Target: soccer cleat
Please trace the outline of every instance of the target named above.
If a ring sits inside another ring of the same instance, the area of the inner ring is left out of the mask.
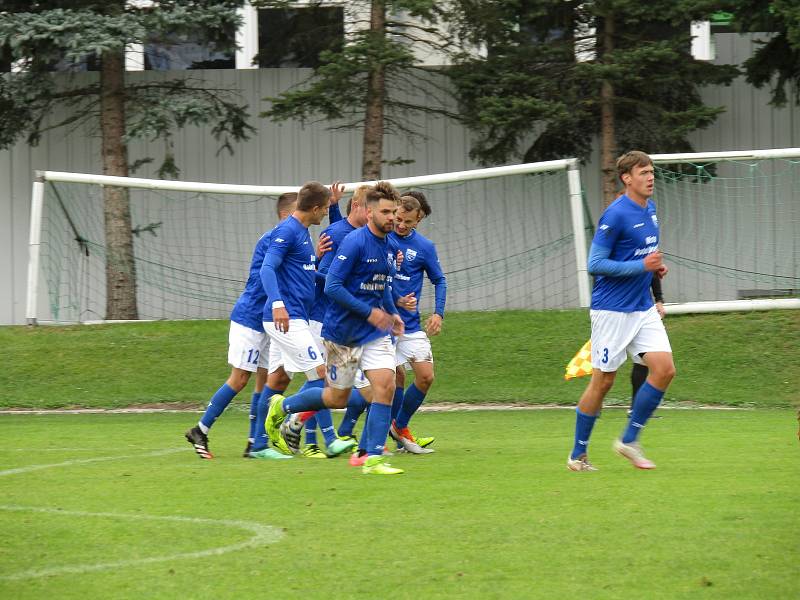
[[[567,464],[567,468],[573,471],[597,471],[599,470],[589,462],[586,454],[580,454],[576,459],[572,459],[571,456],[568,456]]]
[[[203,433],[199,426],[196,426],[186,431],[185,436],[186,440],[193,446],[194,450],[201,459],[213,459],[213,454],[209,451],[207,435]]]
[[[433,453],[434,450],[421,447],[414,438],[408,427],[398,428],[395,421],[392,421],[389,432],[392,438],[402,447],[408,452],[414,454],[424,454]]]
[[[613,444],[613,448],[616,452],[630,461],[636,468],[648,470],[656,468],[656,464],[645,457],[642,449],[638,442],[635,441],[627,444],[623,443],[620,439],[616,439]]]
[[[292,453],[296,454],[300,452],[301,436],[304,425],[300,420],[298,414],[293,414],[289,416],[289,418],[284,420],[279,429],[281,436]]]
[[[270,441],[277,450],[284,454],[292,454],[292,452],[283,438],[280,433],[281,426],[286,418],[286,414],[283,409],[282,402],[285,397],[279,394],[275,394],[270,399],[270,407],[265,422],[265,427],[267,435]]]
[[[273,448],[267,448],[257,451],[251,451],[248,457],[255,459],[262,459],[277,460],[290,459],[293,457],[291,455],[287,455],[280,452]]]
[[[362,455],[360,451],[355,453],[351,454],[349,461],[350,466],[358,467],[363,466],[368,457],[366,450]]]
[[[401,469],[395,468],[388,464],[382,456],[368,456],[362,466],[362,474],[389,475],[401,474],[405,471]]]
[[[245,449],[243,453],[243,457],[246,458],[251,458],[250,453],[252,449],[253,443],[250,441],[248,441]]]
[[[350,450],[354,447],[357,447],[357,443],[355,440],[349,439],[348,440],[336,437],[327,447],[327,455],[332,458]]]
[[[346,441],[352,441],[353,445],[351,448],[351,453],[358,453],[358,439],[354,434],[352,435],[339,436],[339,439]]]
[[[414,438],[420,447],[425,448],[430,445],[435,441],[435,437],[422,437],[414,436]]]
[[[302,452],[302,456],[309,458],[320,458],[325,459],[329,457],[319,448],[317,444],[310,444],[305,447]]]

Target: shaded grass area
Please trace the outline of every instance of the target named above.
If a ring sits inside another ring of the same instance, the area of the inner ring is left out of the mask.
[[[227,377],[227,321],[178,321],[134,324],[32,328],[0,327],[0,407],[39,408],[74,407],[117,407],[180,402],[200,408]],[[585,386],[585,380],[563,381],[564,366],[590,335],[587,311],[507,311],[448,314],[442,335],[433,340],[437,375],[428,402],[508,402],[574,404]],[[790,406],[800,404],[800,311],[764,312],[669,316],[666,321],[679,373],[666,395],[666,401],[743,406]],[[626,403],[629,396],[629,363],[620,370],[617,383],[608,398],[608,403]]]
[[[366,477],[340,460],[253,461],[239,458],[247,426],[244,414],[225,415],[211,431],[215,461],[199,461],[181,436],[194,419],[193,414],[0,416],[5,440],[0,451],[0,529],[5,533],[0,552],[0,596],[6,598],[240,598],[244,597],[369,598],[682,598],[789,598],[796,594],[799,461],[793,411],[769,409],[757,411],[665,411],[646,428],[645,444],[659,468],[651,472],[637,471],[610,451],[611,440],[623,429],[624,411],[606,410],[594,431],[590,453],[599,473],[570,473],[563,465],[572,440],[573,414],[566,410],[421,414],[413,422],[419,432],[438,436],[433,456],[394,456],[392,463],[408,470],[400,477]],[[190,519],[235,520],[283,529],[281,541],[198,559],[178,558],[176,554],[222,548],[249,540],[251,535],[240,527],[199,522]],[[132,521],[131,517],[179,517],[185,521]],[[88,570],[100,564],[117,561],[115,568]],[[131,562],[154,557],[163,558],[146,565]]]

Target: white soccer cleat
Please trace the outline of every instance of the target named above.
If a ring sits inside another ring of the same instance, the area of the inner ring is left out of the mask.
[[[578,458],[574,459],[571,458],[571,455],[568,456],[567,464],[567,468],[573,471],[597,471],[599,470],[589,462],[586,454],[581,454]]]
[[[392,421],[389,432],[390,436],[407,452],[413,454],[425,454],[434,453],[433,449],[421,447],[416,441],[408,427],[400,428],[396,427],[396,422]]]
[[[300,423],[299,414],[290,414],[290,417],[284,420],[280,427],[280,434],[288,447],[292,454],[298,454],[300,450],[301,435],[304,425],[301,421]]]
[[[616,439],[613,444],[613,448],[617,453],[630,461],[636,468],[648,470],[656,468],[656,464],[645,457],[642,449],[638,442],[632,442],[628,444],[623,443],[620,439]]]

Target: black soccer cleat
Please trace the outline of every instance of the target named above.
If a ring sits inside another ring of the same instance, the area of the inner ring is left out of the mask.
[[[245,449],[243,453],[243,457],[246,458],[252,458],[250,454],[253,444],[252,442],[248,441]]]
[[[198,425],[186,431],[185,436],[186,440],[193,446],[194,450],[201,459],[213,459],[213,454],[209,451],[207,435],[202,432]]]

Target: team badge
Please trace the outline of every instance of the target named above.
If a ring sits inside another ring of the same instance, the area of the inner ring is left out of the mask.
[[[656,215],[654,214],[651,215],[651,216],[653,223],[655,227],[658,227],[658,220]]]
[[[413,262],[415,258],[417,255],[417,251],[416,251],[412,249],[408,248],[406,252],[406,258],[409,262]]]

